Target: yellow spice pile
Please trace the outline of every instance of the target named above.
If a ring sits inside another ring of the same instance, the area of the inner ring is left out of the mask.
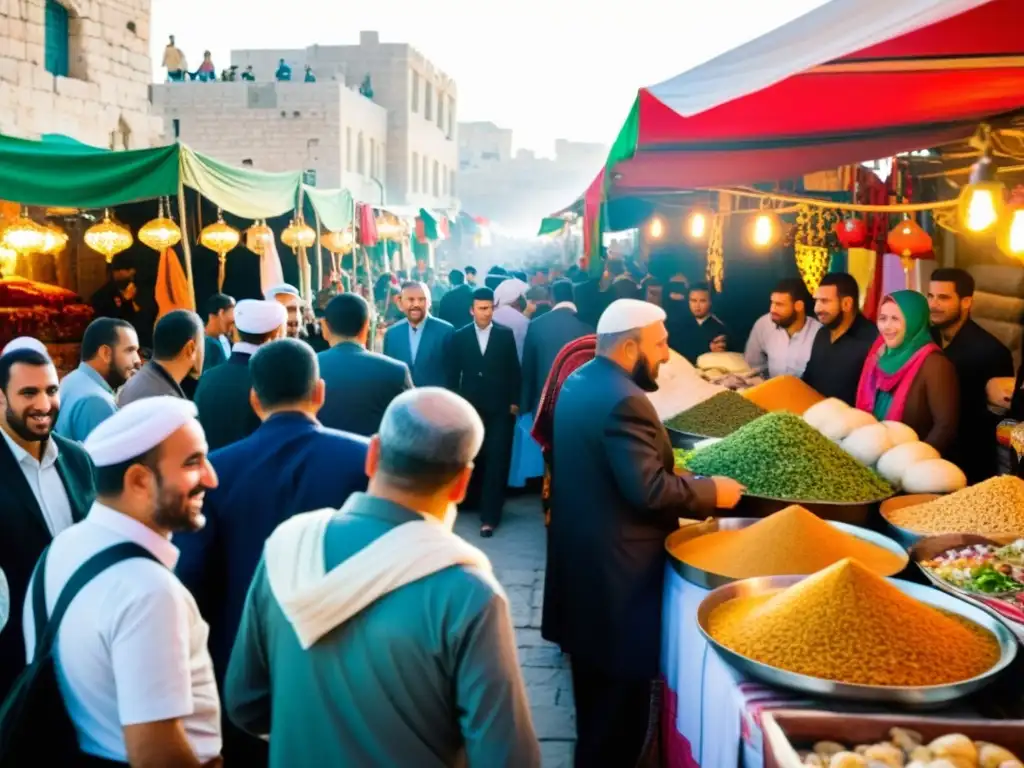
[[[822,679],[862,685],[913,687],[960,682],[988,671],[1000,657],[996,638],[982,627],[916,601],[856,561],[847,558],[789,587],[768,595],[734,599],[717,607],[709,616],[708,631],[719,643],[746,657],[774,667]]]
[[[671,552],[678,560],[705,571],[736,579],[781,575],[802,575],[814,573],[842,559],[852,557],[880,575],[890,576],[900,572],[906,566],[907,558],[839,530],[799,505],[791,505],[744,529],[719,531],[691,539],[674,548]]]
[[[824,396],[805,383],[800,378],[789,375],[782,375],[770,379],[751,388],[741,391],[742,395],[768,412],[787,411],[801,416],[812,406],[824,400]]]
[[[1024,480],[1010,475],[993,478],[923,504],[906,507],[888,512],[886,516],[891,523],[919,534],[972,533],[980,535],[1024,535]]]

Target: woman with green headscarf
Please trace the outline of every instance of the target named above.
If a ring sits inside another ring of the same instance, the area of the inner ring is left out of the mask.
[[[898,421],[912,427],[922,440],[942,452],[950,446],[956,434],[959,416],[959,387],[955,368],[931,339],[928,302],[922,294],[909,290],[900,290],[885,297],[880,304],[877,323],[880,336],[869,353],[860,378],[856,402],[857,408],[872,413],[880,420]]]

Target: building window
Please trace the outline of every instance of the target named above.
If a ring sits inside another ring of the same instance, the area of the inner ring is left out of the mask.
[[[420,74],[414,71],[412,74],[411,110],[415,113],[419,111]]]
[[[360,175],[365,175],[366,171],[366,165],[364,139],[363,133],[359,132],[357,140],[357,170]]]
[[[352,152],[352,128],[347,126],[345,136],[346,136],[345,157],[345,170],[349,172],[353,171]]]
[[[416,194],[420,193],[420,158],[418,152],[412,152],[412,192]]]
[[[449,196],[454,198],[456,194],[456,174],[454,170],[449,171]]]
[[[69,14],[67,9],[55,0],[46,0],[45,17],[45,67],[48,72],[56,76],[68,77],[70,68],[70,43]]]
[[[434,98],[433,89],[433,84],[427,81],[425,90],[424,109],[424,116],[426,120],[431,121],[433,120],[433,102]]]
[[[439,188],[439,162],[435,160],[433,164],[432,189],[432,193],[434,197],[440,197]]]
[[[454,98],[450,97],[449,98],[447,117],[447,129],[446,134],[448,139],[452,139],[454,135],[454,125],[455,105]]]
[[[444,130],[445,99],[446,99],[445,95],[441,93],[438,94],[437,113],[437,125],[439,129]]]
[[[442,166],[441,175],[442,195],[447,197],[448,191],[448,173],[447,166]]]
[[[371,177],[376,178],[377,176],[377,164],[376,143],[375,139],[371,138],[369,139],[370,169],[370,173]]]
[[[422,159],[421,191],[423,194],[427,194],[429,189],[429,163],[428,158],[424,155]]]

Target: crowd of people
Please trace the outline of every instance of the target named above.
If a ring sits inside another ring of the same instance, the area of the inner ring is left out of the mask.
[[[15,481],[0,485],[0,567],[9,585],[11,615],[0,633],[0,693],[9,697],[0,731],[20,733],[32,756],[68,765],[203,766],[438,765],[539,766],[540,754],[518,662],[508,603],[484,553],[451,532],[456,512],[477,511],[481,537],[496,535],[508,489],[544,476],[549,527],[542,633],[570,657],[577,724],[576,766],[633,767],[645,744],[652,681],[658,676],[665,538],[685,515],[698,519],[738,504],[744,489],[730,478],[700,478],[676,470],[670,441],[648,396],[673,349],[690,358],[739,346],[713,310],[709,286],[668,280],[655,304],[650,286],[612,259],[602,277],[588,281],[578,270],[454,270],[441,282],[422,267],[384,282],[382,307],[356,293],[338,293],[311,323],[297,290],[281,284],[257,299],[210,296],[202,314],[173,310],[154,324],[151,359],[143,364],[137,327],[121,317],[97,317],[84,334],[81,365],[62,379],[39,341],[19,338],[0,353],[0,470]],[[973,284],[965,272],[941,269],[934,272],[926,295],[900,290],[881,301],[876,325],[860,315],[857,282],[844,273],[827,275],[811,299],[800,281],[783,280],[768,295],[768,309],[743,344],[746,361],[767,376],[800,376],[822,393],[911,426],[978,480],[992,473],[994,449],[985,389],[989,379],[1012,374],[1009,352],[970,319]],[[71,731],[63,741],[38,710],[47,678]],[[371,326],[390,313],[380,353],[372,351]]]

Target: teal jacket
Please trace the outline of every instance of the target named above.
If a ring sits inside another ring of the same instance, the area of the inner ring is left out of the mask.
[[[265,552],[251,586],[226,676],[224,696],[228,715],[236,725],[255,735],[270,735],[271,768],[411,766],[433,768],[467,765],[488,768],[540,768],[540,756],[520,671],[507,599],[491,575],[467,566],[451,566],[386,593],[303,650],[291,618],[275,596]],[[356,493],[328,523],[323,536],[324,571],[328,573],[397,525],[423,519],[417,514],[387,501]]]

